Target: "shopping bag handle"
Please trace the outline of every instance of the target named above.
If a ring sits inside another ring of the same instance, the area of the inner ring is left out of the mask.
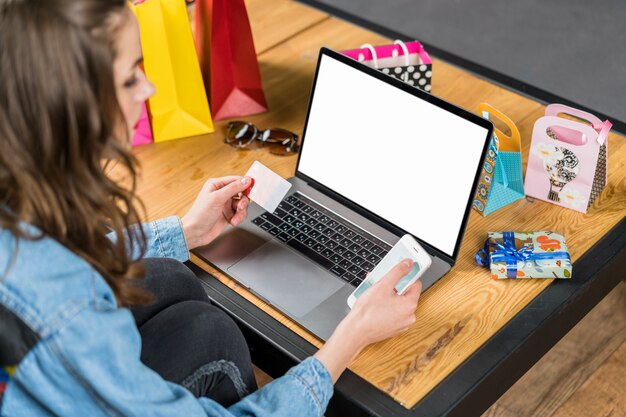
[[[378,60],[376,51],[373,45],[369,44],[370,43],[365,43],[358,48],[361,49],[367,49],[371,52],[372,58],[372,60],[374,64],[374,68],[378,70]],[[363,55],[359,55],[359,61],[360,61],[364,60],[364,56]]]
[[[410,55],[415,52],[419,58],[419,64],[432,64],[432,61],[429,56],[424,49],[420,42],[416,40],[414,41],[406,42],[406,43],[400,40],[395,40],[393,45],[399,45],[402,49],[406,58],[405,66],[410,66]],[[394,48],[392,51],[392,56],[396,57],[398,53],[397,49]]]
[[[521,136],[517,127],[512,120],[490,104],[486,103],[480,103],[477,107],[478,113],[487,112],[493,117],[494,116],[503,122],[511,131],[511,136],[507,135],[494,126],[494,129],[499,140],[500,146],[499,150],[507,152],[521,152]]]
[[[396,40],[393,44],[374,46],[370,44],[365,44],[356,49],[340,51],[345,55],[350,57],[360,62],[367,61],[374,61],[378,69],[378,61],[385,58],[398,57],[400,53],[404,53],[408,60],[410,66],[410,59],[413,54],[417,54],[419,58],[419,65],[432,65],[432,61],[428,54],[424,49],[420,42],[416,40],[407,42]]]
[[[497,148],[493,142],[490,146],[495,148],[496,156],[496,169],[499,170],[502,178],[502,182],[503,186],[508,188],[508,177],[504,168],[503,163],[501,159],[501,155],[499,151],[499,145]],[[490,114],[487,110],[482,110],[482,117],[487,120],[490,120]],[[493,133],[494,137],[497,136],[497,133]]]
[[[551,104],[546,107],[545,114],[547,116],[553,116],[557,117],[559,113],[562,113],[577,117],[583,120],[590,122],[597,131],[602,128],[603,122],[599,118],[592,114],[572,107],[561,104]]]
[[[568,106],[561,104],[551,104],[546,107],[546,116],[558,117],[559,113],[567,114],[589,122],[594,130],[598,133],[597,142],[601,145],[603,145],[613,124],[608,120],[602,121],[596,116],[590,113]],[[558,137],[559,132],[555,132]]]
[[[560,117],[554,116],[543,116],[535,124],[533,130],[533,138],[537,134],[544,136],[547,136],[547,129],[549,128],[560,127],[581,133],[581,143],[575,143],[559,140],[563,142],[579,146],[583,146],[589,143],[593,143],[590,140],[598,135],[595,129],[588,125]]]
[[[405,43],[400,40],[395,40],[393,45],[399,45],[401,48],[405,57],[405,66],[409,66],[410,61],[409,60],[409,52],[407,47]],[[398,52],[395,48],[392,53],[392,56],[396,57],[398,56]]]

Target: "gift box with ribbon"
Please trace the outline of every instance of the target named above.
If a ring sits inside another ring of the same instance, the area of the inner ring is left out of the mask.
[[[490,267],[492,279],[541,278],[571,278],[572,272],[572,265],[564,237],[551,231],[540,231],[538,232],[489,232],[484,247],[476,253],[476,261],[478,265]]]

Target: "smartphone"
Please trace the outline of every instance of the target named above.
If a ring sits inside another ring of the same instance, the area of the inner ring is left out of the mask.
[[[402,260],[408,258],[414,260],[414,265],[410,272],[399,281],[395,288],[399,295],[403,294],[409,286],[415,282],[430,266],[432,262],[431,258],[428,254],[410,234],[405,234],[375,267],[366,278],[349,297],[347,303],[351,309],[357,298],[389,272],[395,266]]]

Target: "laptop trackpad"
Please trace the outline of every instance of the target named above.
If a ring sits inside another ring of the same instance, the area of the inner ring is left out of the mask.
[[[320,267],[298,254],[283,246],[275,241],[270,241],[265,244],[228,269],[229,273],[238,281],[244,284],[273,304],[281,308],[294,317],[299,318],[305,315],[344,285],[339,279],[335,279]]]

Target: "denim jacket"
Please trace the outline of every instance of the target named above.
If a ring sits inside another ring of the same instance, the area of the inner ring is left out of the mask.
[[[7,230],[0,228],[0,416],[221,416],[278,416],[301,417],[322,415],[332,394],[331,378],[324,366],[314,358],[308,358],[279,378],[226,409],[210,399],[196,398],[182,386],[166,381],[140,361],[141,339],[130,311],[117,305],[112,291],[103,278],[85,261],[52,239],[20,240],[16,250],[16,237]],[[148,241],[148,257],[170,257],[183,262],[188,259],[188,251],[178,217],[171,217],[143,225]]]

